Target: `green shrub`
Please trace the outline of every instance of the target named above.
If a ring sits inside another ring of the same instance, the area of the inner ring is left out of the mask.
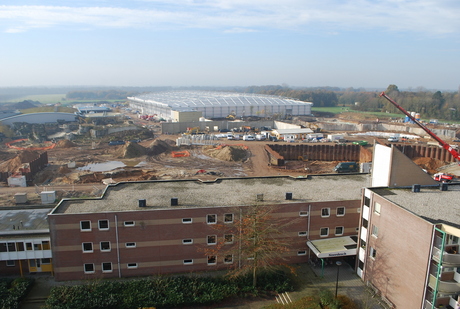
[[[20,302],[25,298],[27,294],[33,286],[34,281],[33,279],[21,278],[14,279],[6,278],[2,278],[0,281],[0,309],[14,309],[19,308]]]

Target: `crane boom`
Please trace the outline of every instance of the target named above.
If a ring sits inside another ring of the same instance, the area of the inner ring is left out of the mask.
[[[442,148],[446,149],[456,160],[460,161],[460,154],[447,143],[437,136],[437,135],[427,128],[408,112],[405,110],[398,104],[383,92],[380,95],[380,97],[384,97],[386,99],[402,112],[407,116],[417,125],[433,138],[440,144]]]

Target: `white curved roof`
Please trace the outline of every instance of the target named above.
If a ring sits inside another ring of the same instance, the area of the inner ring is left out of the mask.
[[[278,97],[274,96],[254,94],[218,92],[206,91],[169,91],[165,92],[157,92],[140,95],[130,99],[153,102],[167,105],[174,110],[190,110],[198,107],[227,106],[269,106],[274,105],[278,106],[283,105],[311,105],[312,103]]]

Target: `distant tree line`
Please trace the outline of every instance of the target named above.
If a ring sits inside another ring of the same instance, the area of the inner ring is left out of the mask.
[[[253,86],[244,88],[240,91],[247,93],[252,93],[274,95],[296,99],[311,102],[317,107],[347,106],[354,110],[373,112],[381,112],[400,113],[390,102],[379,96],[381,91],[368,91],[362,88],[356,89],[352,88],[342,89],[334,87],[306,88],[299,88],[293,89],[286,86],[276,85],[269,85],[267,86]],[[423,88],[419,88],[415,91],[400,91],[396,85],[389,85],[385,92],[389,96],[406,110],[413,112],[420,113],[423,118],[435,118],[449,120],[456,120],[460,119],[460,97],[458,92],[452,92],[430,91]]]
[[[115,90],[105,90],[85,91],[71,91],[66,94],[66,99],[69,100],[125,100],[128,96],[132,96],[138,93],[134,92]]]

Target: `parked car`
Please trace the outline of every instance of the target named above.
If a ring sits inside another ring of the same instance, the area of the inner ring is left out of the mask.
[[[244,141],[254,141],[255,139],[255,137],[251,135],[244,135],[243,138]]]
[[[334,169],[335,172],[340,173],[349,173],[358,172],[358,164],[355,162],[340,162],[339,165],[338,163]]]
[[[393,137],[389,137],[388,140],[388,142],[398,142],[399,140],[399,138],[397,137],[391,136]]]
[[[364,146],[368,145],[368,142],[366,141],[355,141],[351,144],[357,145]]]

